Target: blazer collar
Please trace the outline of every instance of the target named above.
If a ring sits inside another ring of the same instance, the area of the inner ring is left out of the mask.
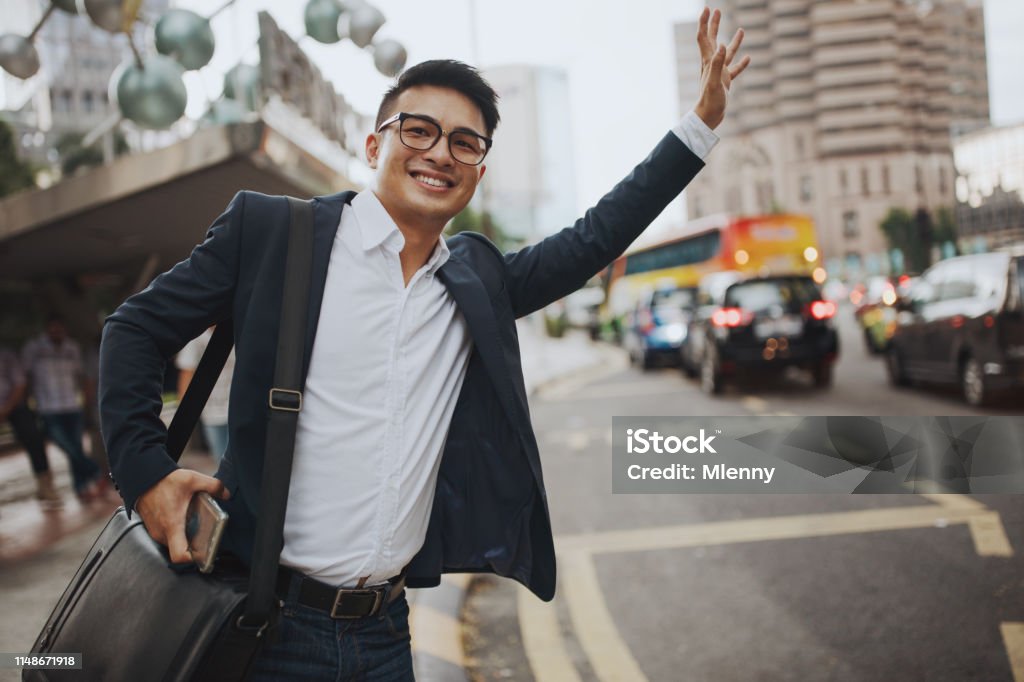
[[[331,251],[339,225],[343,207],[351,202],[357,193],[353,191],[347,191],[327,196],[315,197],[313,201],[314,224],[313,251],[310,294],[303,362],[303,378],[308,372],[314,340],[316,335],[324,292]]]

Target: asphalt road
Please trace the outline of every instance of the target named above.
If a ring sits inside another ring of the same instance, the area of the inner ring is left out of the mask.
[[[643,373],[621,361],[543,391],[530,402],[539,439],[559,557],[559,586],[555,601],[547,606],[508,580],[484,579],[475,585],[466,608],[468,652],[476,679],[497,680],[776,680],[1013,680],[1024,673],[1024,507],[1016,496],[830,495],[612,495],[610,417],[633,415],[930,415],[1023,414],[1024,405],[1005,404],[984,412],[967,407],[954,392],[890,389],[881,360],[868,356],[848,310],[840,310],[841,354],[832,390],[813,390],[808,378],[795,375],[782,382],[746,384],[711,399],[673,368]]]

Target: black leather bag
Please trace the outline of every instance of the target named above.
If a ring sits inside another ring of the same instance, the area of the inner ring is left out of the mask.
[[[163,681],[168,682],[224,682],[244,680],[250,665],[275,629],[280,603],[274,592],[283,537],[283,527],[298,414],[291,402],[302,388],[301,364],[312,257],[312,206],[290,197],[291,221],[275,375],[267,439],[255,549],[250,571],[229,556],[218,559],[214,572],[204,575],[193,569],[177,570],[171,567],[166,549],[151,538],[137,514],[131,520],[123,507],[117,510],[101,533],[58,602],[32,648],[32,654],[82,653],[82,669],[25,669],[23,681],[100,680],[107,682]],[[168,430],[167,453],[178,460],[232,347],[232,321],[220,322]]]

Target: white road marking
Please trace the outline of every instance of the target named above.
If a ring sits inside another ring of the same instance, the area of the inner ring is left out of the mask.
[[[465,659],[462,644],[462,626],[458,617],[439,611],[414,599],[410,603],[409,625],[413,649],[445,661],[461,668],[465,668]],[[444,583],[451,583],[461,590],[465,590],[473,576],[466,574],[449,574],[442,577]]]
[[[524,649],[536,682],[582,682],[565,648],[558,622],[556,608],[552,602],[544,603],[523,586],[518,585],[517,603],[520,631]]]
[[[602,682],[645,682],[646,678],[625,642],[621,638],[614,621],[607,608],[591,557],[584,551],[559,553],[562,588],[565,590],[575,632],[598,679]]]

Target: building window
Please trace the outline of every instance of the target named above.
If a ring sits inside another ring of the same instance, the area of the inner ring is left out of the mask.
[[[857,220],[857,213],[854,211],[845,211],[842,216],[843,232],[843,236],[848,239],[856,238],[859,234],[859,230]]]
[[[882,177],[883,191],[886,195],[891,193],[890,175],[890,171],[887,164],[883,165],[882,172]]]
[[[915,165],[915,186],[916,192],[921,193],[923,192],[923,177],[922,172],[920,166]]]
[[[800,180],[800,197],[803,202],[809,202],[813,199],[812,190],[812,178],[809,176],[802,176]]]
[[[797,156],[797,158],[801,159],[805,158],[805,145],[804,138],[802,134],[797,134],[795,137],[795,141]]]
[[[861,169],[861,191],[864,196],[868,196],[870,192],[869,180],[869,176],[868,169],[865,167]]]
[[[946,167],[939,167],[939,190],[940,196],[945,197],[947,191],[946,178]]]
[[[839,175],[840,195],[846,195],[848,188],[848,183],[847,174],[845,169],[840,169]]]
[[[94,97],[92,91],[87,90],[83,94],[83,108],[86,113],[92,113],[94,110]]]

